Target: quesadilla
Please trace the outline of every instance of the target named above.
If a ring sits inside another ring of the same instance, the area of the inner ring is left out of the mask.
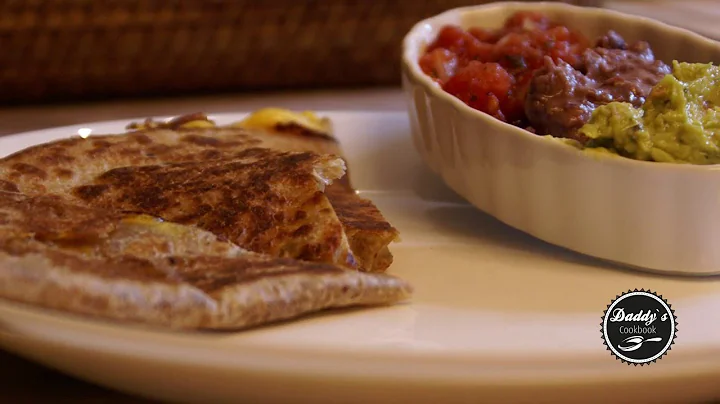
[[[137,166],[163,166],[180,163],[206,163],[210,161],[230,161],[246,150],[262,148],[283,151],[305,152],[342,157],[340,146],[332,134],[330,122],[308,113],[297,114],[282,110],[265,109],[257,112],[235,126],[217,127],[202,114],[192,114],[161,123],[150,120],[130,127],[131,132],[121,135],[94,136],[84,139],[78,137],[35,146],[0,160],[0,189],[17,190],[30,195],[40,195],[50,192],[69,196],[75,203],[95,205],[99,200],[90,196],[93,190],[120,186],[117,182],[101,184],[109,171],[123,169],[139,172]],[[339,220],[342,231],[338,244],[333,240],[334,251],[314,251],[317,247],[308,244],[279,250],[275,247],[298,242],[298,237],[292,238],[286,228],[267,228],[268,233],[292,239],[286,241],[280,240],[268,247],[267,243],[252,243],[252,237],[234,238],[239,246],[260,253],[296,252],[285,256],[313,261],[342,264],[365,271],[384,272],[393,260],[388,245],[398,237],[398,233],[371,202],[358,196],[347,174],[328,179],[323,195],[317,198],[317,205],[306,218],[307,222],[328,225],[334,235]],[[131,208],[139,213],[162,214],[149,208],[139,200],[132,206],[120,191],[104,192],[101,206]],[[195,198],[195,207],[215,211],[235,210],[232,200],[222,198],[203,203]],[[241,234],[245,225],[265,227],[268,223],[258,208],[258,214],[237,227]],[[173,218],[185,219],[195,211],[182,213],[183,206],[176,206]],[[276,197],[271,211],[279,212],[284,200]],[[150,187],[145,196],[157,193],[150,182],[145,182],[142,187]],[[178,199],[183,191],[179,188],[171,197]],[[321,240],[322,236],[312,236],[307,240]],[[325,197],[333,208],[328,212]],[[175,170],[179,168],[169,166],[162,169]],[[224,224],[229,228],[234,224],[228,221]],[[199,220],[193,224],[207,223]],[[254,224],[254,220],[264,221]]]
[[[72,203],[118,211],[152,215],[171,221],[200,227],[249,250],[274,256],[345,265],[354,267],[355,263],[343,228],[323,191],[326,185],[344,174],[344,162],[336,157],[306,153],[286,153],[260,148],[245,148],[224,158],[204,161],[199,159],[178,163],[125,166],[123,152],[131,148],[107,146],[107,150],[90,159],[65,155],[76,166],[69,176],[40,175],[41,168],[48,171],[53,164],[35,165],[37,170],[28,170],[29,164],[10,158],[0,165],[0,178],[19,192],[32,196],[47,194],[62,195]],[[71,170],[70,166],[55,163],[55,170]],[[34,160],[47,162],[47,154],[42,154]],[[94,145],[84,156],[99,150]]]
[[[278,257],[294,258],[308,261],[332,263],[354,267],[354,261],[344,230],[324,192],[325,185],[344,175],[344,164],[341,159],[327,155],[321,156],[306,152],[281,152],[260,148],[249,148],[234,154],[232,158],[116,168],[101,174],[91,183],[75,187],[68,193],[87,206],[105,208],[113,211],[149,214],[171,222],[196,226],[250,250]]]
[[[326,193],[339,219],[343,225],[352,250],[360,270],[375,272],[385,271],[392,263],[393,257],[389,249],[389,244],[399,239],[399,232],[383,216],[381,212],[370,200],[360,197],[352,185],[350,171],[347,167],[346,174],[327,188]],[[332,123],[329,119],[320,117],[309,111],[298,113],[275,108],[267,108],[255,112],[242,121],[229,126],[249,129],[261,134],[262,146],[280,150],[293,151],[306,151],[331,154],[344,157],[338,140],[334,137]],[[207,117],[198,113],[183,117],[174,122],[188,125],[202,125],[202,119]]]
[[[252,253],[197,227],[165,222],[145,215],[129,215],[115,210],[99,209],[71,204],[63,197],[52,195],[28,196],[19,193],[0,191],[0,297],[60,310],[112,319],[132,321],[180,329],[239,329],[292,318],[325,309],[339,307],[390,304],[407,298],[412,290],[406,282],[386,274],[372,274],[349,270],[334,265],[279,258]]]
[[[136,131],[151,131],[154,135],[159,130],[189,131],[195,129],[203,129],[215,139],[226,139],[233,136],[232,128],[247,130],[259,141],[255,146],[287,151],[305,151],[344,157],[340,145],[333,133],[332,122],[326,118],[321,118],[309,111],[300,113],[274,108],[265,108],[252,113],[242,121],[223,127],[216,128],[215,123],[202,113],[197,113],[181,116],[165,122],[159,122],[149,119],[142,123],[129,124],[128,129]],[[383,216],[379,210],[370,200],[360,197],[352,185],[350,172],[346,169],[346,175],[333,182],[325,191],[338,217],[344,228],[359,269],[364,271],[379,272],[385,271],[392,264],[393,258],[388,246],[399,238],[399,232]]]

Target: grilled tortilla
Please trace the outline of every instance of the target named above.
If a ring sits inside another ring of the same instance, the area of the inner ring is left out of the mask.
[[[114,158],[76,159],[73,176],[66,178],[28,171],[25,163],[16,163],[0,167],[0,178],[6,178],[5,187],[29,195],[57,194],[63,196],[72,203],[115,211],[153,215],[168,221],[200,227],[249,250],[274,256],[337,264],[354,267],[355,263],[344,230],[324,192],[325,186],[344,174],[344,162],[339,158],[328,155],[321,156],[307,152],[282,152],[261,148],[244,148],[221,159],[193,160],[177,163],[123,166],[104,171],[106,165],[113,165]],[[122,152],[128,148],[111,149],[110,153],[119,153],[118,160],[123,161]]]
[[[250,250],[278,257],[286,257],[318,262],[336,263],[353,267],[354,262],[344,230],[323,190],[326,183],[342,176],[344,165],[341,159],[304,152],[285,153],[261,148],[240,150],[233,158],[117,168],[103,173],[90,184],[75,187],[69,193],[89,206],[106,208],[115,211],[149,214],[176,223],[194,225]]]
[[[385,219],[380,211],[370,200],[360,197],[352,186],[350,170],[346,168],[346,174],[327,188],[326,193],[344,228],[360,270],[376,272],[383,272],[391,265],[393,258],[388,246],[399,238],[398,231]],[[257,111],[242,121],[229,126],[253,130],[261,136],[263,147],[289,151],[309,151],[319,153],[327,153],[343,157],[339,142],[334,138],[331,120],[320,118],[311,112],[297,113],[279,109],[268,108]],[[207,117],[201,114],[191,114],[170,122],[170,125],[196,125]]]
[[[334,135],[331,121],[325,118],[320,118],[310,112],[298,113],[280,109],[266,108],[255,112],[242,121],[219,129],[205,114],[197,113],[181,116],[166,122],[159,122],[149,119],[142,123],[135,123],[128,126],[129,130],[150,132],[156,134],[158,130],[171,130],[185,132],[196,130],[204,130],[207,135],[219,140],[231,138],[233,134],[232,128],[245,129],[259,142],[255,146],[287,151],[306,151],[343,157],[340,145]],[[399,233],[383,216],[377,207],[370,201],[359,196],[352,185],[350,173],[348,169],[345,175],[326,188],[326,193],[344,228],[359,269],[364,271],[383,272],[392,264],[393,258],[388,245],[398,239]]]
[[[239,329],[292,318],[329,308],[350,306],[390,304],[407,298],[411,292],[409,285],[401,280],[385,274],[372,274],[346,270],[338,266],[273,257],[249,252],[196,227],[164,222],[152,217],[128,215],[113,210],[97,209],[70,204],[60,196],[32,196],[0,191],[0,297],[60,310],[112,319],[125,320],[181,329]]]
[[[150,120],[130,127],[131,132],[123,135],[93,136],[87,139],[77,137],[35,146],[0,160],[0,190],[19,190],[32,195],[54,192],[80,197],[75,188],[95,185],[106,172],[118,168],[184,162],[202,162],[231,159],[247,149],[262,148],[285,151],[304,151],[342,156],[339,143],[332,135],[330,121],[319,119],[312,114],[297,114],[281,110],[261,110],[236,125],[218,128],[202,114],[185,115],[164,124]],[[348,174],[337,178],[324,191],[344,231],[338,248],[328,262],[328,254],[288,256],[324,262],[340,263],[347,256],[346,264],[364,271],[384,272],[393,260],[388,245],[398,237],[398,233],[371,202],[358,196],[352,187]],[[277,253],[274,249],[265,250],[255,245],[241,243],[240,246],[261,253]],[[76,203],[95,203],[87,195]],[[222,208],[222,202],[216,201],[214,208]],[[314,216],[308,216],[308,222],[315,221]],[[314,210],[326,213],[324,207]],[[122,196],[121,192],[113,192],[117,196]],[[300,247],[297,254],[304,254]]]

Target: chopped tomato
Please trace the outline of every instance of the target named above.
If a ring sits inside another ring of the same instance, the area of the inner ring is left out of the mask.
[[[500,119],[506,120],[500,104],[507,99],[514,81],[513,77],[497,63],[485,63],[477,61],[470,61],[467,65],[459,69],[456,73],[445,85],[445,90],[460,99],[471,107],[487,113]]]
[[[453,76],[457,67],[457,55],[449,50],[442,48],[438,48],[423,55],[420,60],[419,64],[424,73],[430,76],[441,84],[446,82],[449,78]]]
[[[468,29],[468,33],[477,39],[485,43],[493,44],[502,37],[502,33],[494,32],[490,30],[478,27],[473,27]]]
[[[471,107],[487,113],[499,119],[521,126],[526,124],[524,101],[534,72],[543,66],[546,55],[556,61],[563,60],[572,65],[577,65],[581,54],[589,45],[589,41],[581,34],[567,27],[552,21],[547,16],[536,12],[522,11],[511,15],[500,29],[493,30],[475,27],[464,30],[459,26],[449,25],[441,29],[436,40],[431,43],[419,62],[422,70],[442,85],[444,90],[459,98]]]
[[[561,26],[555,26],[545,32],[545,36],[549,39],[556,41],[570,41],[570,31],[567,27]]]
[[[455,52],[464,51],[466,40],[473,37],[458,26],[449,25],[442,28],[437,38],[426,51],[430,52],[438,48],[444,48]]]
[[[493,60],[494,45],[483,42],[474,38],[466,42],[466,49],[464,57],[462,57],[463,65],[470,61],[474,61],[489,62]]]

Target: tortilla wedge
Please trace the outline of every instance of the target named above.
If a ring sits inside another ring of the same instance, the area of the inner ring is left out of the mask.
[[[344,157],[340,143],[335,138],[331,120],[325,118],[321,118],[311,112],[300,113],[274,108],[266,108],[254,112],[242,121],[218,128],[205,114],[197,113],[180,116],[165,122],[160,122],[149,119],[141,123],[129,124],[128,129],[158,136],[163,131],[170,130],[194,136],[207,136],[220,141],[243,137],[243,133],[254,139],[254,146],[286,151],[304,151]],[[346,233],[358,267],[361,271],[383,272],[393,263],[393,257],[389,249],[390,244],[399,239],[399,232],[384,217],[378,208],[369,200],[358,195],[351,182],[350,170],[346,168],[346,174],[328,186],[325,191]],[[228,149],[247,147],[227,145]]]
[[[346,270],[339,266],[280,258],[251,253],[196,227],[164,222],[148,216],[126,215],[118,212],[75,205],[58,196],[28,196],[17,193],[0,191],[0,297],[68,312],[180,329],[240,329],[294,318],[328,308],[390,304],[407,299],[412,289],[406,282],[386,274],[372,274]]]
[[[0,161],[0,179],[4,179],[5,188],[32,196],[50,194],[61,195],[74,204],[117,211],[156,216],[168,221],[197,226],[249,250],[274,256],[343,265],[354,268],[356,264],[342,226],[324,192],[325,186],[344,174],[344,162],[338,157],[297,152],[282,152],[261,148],[239,148],[221,158],[188,160],[176,163],[160,163],[159,159],[135,158],[127,153],[134,138],[119,137],[76,143],[64,141],[42,146]],[[55,157],[55,164],[49,164],[48,155]],[[149,161],[158,162],[153,165],[141,165]]]
[[[67,194],[77,187],[94,184],[99,176],[110,170],[124,167],[185,162],[204,162],[230,159],[247,149],[266,148],[282,151],[311,152],[342,157],[340,146],[332,134],[331,123],[309,114],[297,114],[282,110],[260,110],[242,122],[226,127],[217,127],[202,114],[185,115],[168,122],[160,123],[150,120],[130,126],[131,132],[121,135],[93,136],[87,139],[77,137],[31,147],[0,160],[0,190],[18,190],[31,195],[40,195],[50,192]],[[341,252],[334,255],[337,259],[329,260],[318,257],[310,258],[322,262],[340,263],[345,250],[350,249],[348,265],[363,271],[384,272],[393,261],[388,245],[399,237],[397,230],[387,222],[378,209],[368,200],[361,198],[353,189],[348,175],[341,175],[325,188],[325,193],[344,232],[341,243]],[[273,254],[274,250],[258,249],[249,244],[238,244],[256,252]]]

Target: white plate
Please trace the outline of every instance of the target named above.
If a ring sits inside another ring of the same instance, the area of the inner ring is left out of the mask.
[[[401,231],[403,241],[391,247],[397,259],[389,271],[411,281],[417,289],[412,303],[395,307],[322,315],[242,333],[173,333],[112,324],[0,302],[0,346],[89,381],[125,391],[166,400],[203,403],[214,402],[412,403],[531,402],[591,402],[674,401],[687,402],[720,396],[720,279],[674,278],[631,272],[545,244],[506,226],[471,207],[446,189],[421,163],[411,145],[406,114],[337,112],[327,114],[333,119],[351,167],[353,179]],[[600,331],[601,313],[616,295],[633,288],[648,288],[665,296],[676,310],[679,332],[674,346],[667,356],[651,366],[632,367],[613,359],[602,343]],[[67,136],[86,126],[96,133],[121,131],[127,121],[71,126],[0,138],[0,155],[37,143]],[[220,123],[241,119],[241,115],[216,115]]]

